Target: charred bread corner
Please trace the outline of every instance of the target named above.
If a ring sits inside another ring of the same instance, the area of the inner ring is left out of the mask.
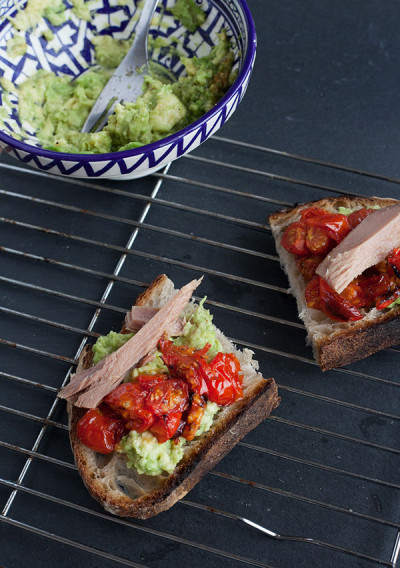
[[[60,396],[67,397],[71,445],[77,467],[85,485],[93,497],[101,503],[108,512],[116,515],[146,519],[164,511],[186,495],[201,478],[220,460],[251,430],[264,420],[279,403],[276,384],[273,379],[264,379],[258,371],[258,363],[252,359],[253,353],[247,349],[240,351],[210,322],[206,325],[211,325],[223,353],[234,355],[240,363],[242,382],[242,396],[237,396],[234,403],[218,406],[211,402],[211,386],[207,395],[203,393],[198,400],[217,407],[210,428],[195,438],[191,429],[193,423],[189,424],[189,416],[196,418],[193,408],[197,395],[190,391],[189,409],[183,410],[181,422],[174,438],[169,439],[164,443],[172,445],[182,440],[181,436],[188,432],[182,451],[182,456],[172,471],[138,473],[140,468],[131,467],[131,454],[120,451],[124,441],[130,437],[150,436],[157,445],[160,431],[153,427],[166,417],[157,418],[149,430],[139,434],[133,431],[126,434],[110,453],[100,453],[84,444],[79,436],[79,424],[84,421],[86,413],[95,411],[79,406],[79,399],[89,391],[98,389],[97,385],[91,385],[86,371],[92,371],[102,363],[93,366],[94,351],[90,346],[82,353],[76,375],[70,382],[76,385],[79,377],[84,378],[83,388],[75,387],[66,392],[61,391]],[[177,293],[172,282],[164,275],[160,275],[139,298],[125,319],[122,333],[127,334],[135,323],[131,319],[151,317],[136,333],[137,337],[146,328],[161,311],[170,305],[183,289]],[[145,369],[146,361],[152,357],[151,353],[140,360],[137,380],[129,385],[136,385],[141,381],[147,386],[158,379],[148,375],[140,375],[141,369]],[[201,349],[187,348],[181,344],[182,353],[202,359],[201,365],[205,365],[207,346]],[[184,309],[182,330],[196,312],[199,306],[192,301]],[[125,381],[99,402],[100,406],[113,399],[114,393],[128,385]],[[168,371],[174,374],[173,365],[170,360],[162,355],[169,364]],[[164,333],[164,346],[174,349]],[[155,399],[152,389],[152,402],[160,403],[160,399]],[[180,380],[181,390],[188,389]],[[175,370],[182,379],[182,374],[176,370],[181,367],[176,366]],[[93,394],[83,401],[93,400]],[[159,327],[158,341],[163,330]],[[124,345],[129,345],[130,339]]]
[[[307,342],[312,346],[315,358],[323,371],[355,362],[383,349],[400,342],[400,305],[395,303],[400,296],[400,221],[400,201],[380,198],[344,197],[335,197],[308,203],[270,215],[269,220],[282,267],[288,275],[291,293],[296,297],[300,319],[304,322],[307,332]]]

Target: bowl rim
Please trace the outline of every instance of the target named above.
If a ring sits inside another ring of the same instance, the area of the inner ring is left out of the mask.
[[[93,154],[68,153],[51,150],[46,150],[18,140],[7,134],[0,131],[0,140],[13,148],[38,156],[58,161],[79,162],[87,163],[91,162],[108,161],[112,160],[116,162],[137,156],[149,154],[175,142],[176,143],[213,117],[233,98],[246,79],[252,68],[255,58],[257,43],[255,25],[249,8],[247,4],[246,0],[237,0],[242,7],[246,22],[248,33],[248,42],[242,66],[234,82],[225,94],[215,106],[195,121],[184,128],[170,135],[155,142],[132,149],[114,152]]]

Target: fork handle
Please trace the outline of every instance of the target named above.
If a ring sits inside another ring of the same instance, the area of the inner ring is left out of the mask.
[[[129,96],[129,100],[134,101],[142,92],[144,69],[147,65],[147,41],[148,33],[152,17],[157,5],[158,0],[146,0],[142,9],[140,17],[136,27],[134,40],[132,45],[128,52],[111,77],[96,101],[93,106],[80,132],[88,132],[100,130],[107,121],[114,108],[116,102],[120,101]],[[137,68],[141,70],[140,76],[137,72]],[[108,105],[113,98],[114,100],[111,106]]]

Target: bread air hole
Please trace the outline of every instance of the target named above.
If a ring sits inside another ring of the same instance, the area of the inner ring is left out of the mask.
[[[127,468],[126,463],[117,452],[106,455],[96,454],[94,459],[98,473],[97,477],[105,487],[112,491],[121,492],[132,499],[138,498],[142,495],[157,489],[163,484],[168,475],[156,476],[139,475],[136,470]]]
[[[100,469],[102,469],[108,465],[112,458],[112,454],[103,455],[103,454],[96,453],[95,458],[96,466]]]

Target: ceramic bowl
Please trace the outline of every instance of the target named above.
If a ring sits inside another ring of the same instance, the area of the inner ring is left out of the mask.
[[[199,119],[183,129],[154,143],[130,150],[103,154],[69,154],[42,149],[33,131],[29,135],[22,132],[18,115],[10,101],[15,103],[16,95],[6,95],[0,85],[0,146],[11,155],[29,165],[54,174],[83,178],[132,179],[148,175],[196,148],[219,129],[235,111],[245,92],[253,67],[256,49],[256,38],[254,24],[249,10],[244,0],[196,0],[207,16],[202,26],[193,33],[188,32],[169,12],[176,0],[160,0],[150,33],[155,38],[159,36],[176,44],[177,48],[174,52],[164,47],[155,47],[151,53],[151,59],[169,69],[178,77],[184,69],[179,59],[179,55],[204,57],[218,40],[218,34],[222,29],[226,29],[235,57],[234,68],[237,72],[237,78],[219,103]],[[79,20],[71,10],[71,0],[63,0],[69,11],[67,21],[59,26],[53,27],[46,18],[42,18],[34,29],[25,32],[26,50],[24,54],[11,57],[7,52],[7,43],[13,36],[15,29],[10,20],[26,5],[26,1],[0,0],[0,76],[16,86],[41,68],[57,73],[66,73],[76,77],[94,63],[94,49],[90,39],[100,33],[107,33],[119,39],[128,38],[134,31],[135,13],[139,2],[135,0],[90,0],[90,22]],[[54,36],[50,42],[45,39],[50,32]],[[157,45],[165,42],[150,42]]]

